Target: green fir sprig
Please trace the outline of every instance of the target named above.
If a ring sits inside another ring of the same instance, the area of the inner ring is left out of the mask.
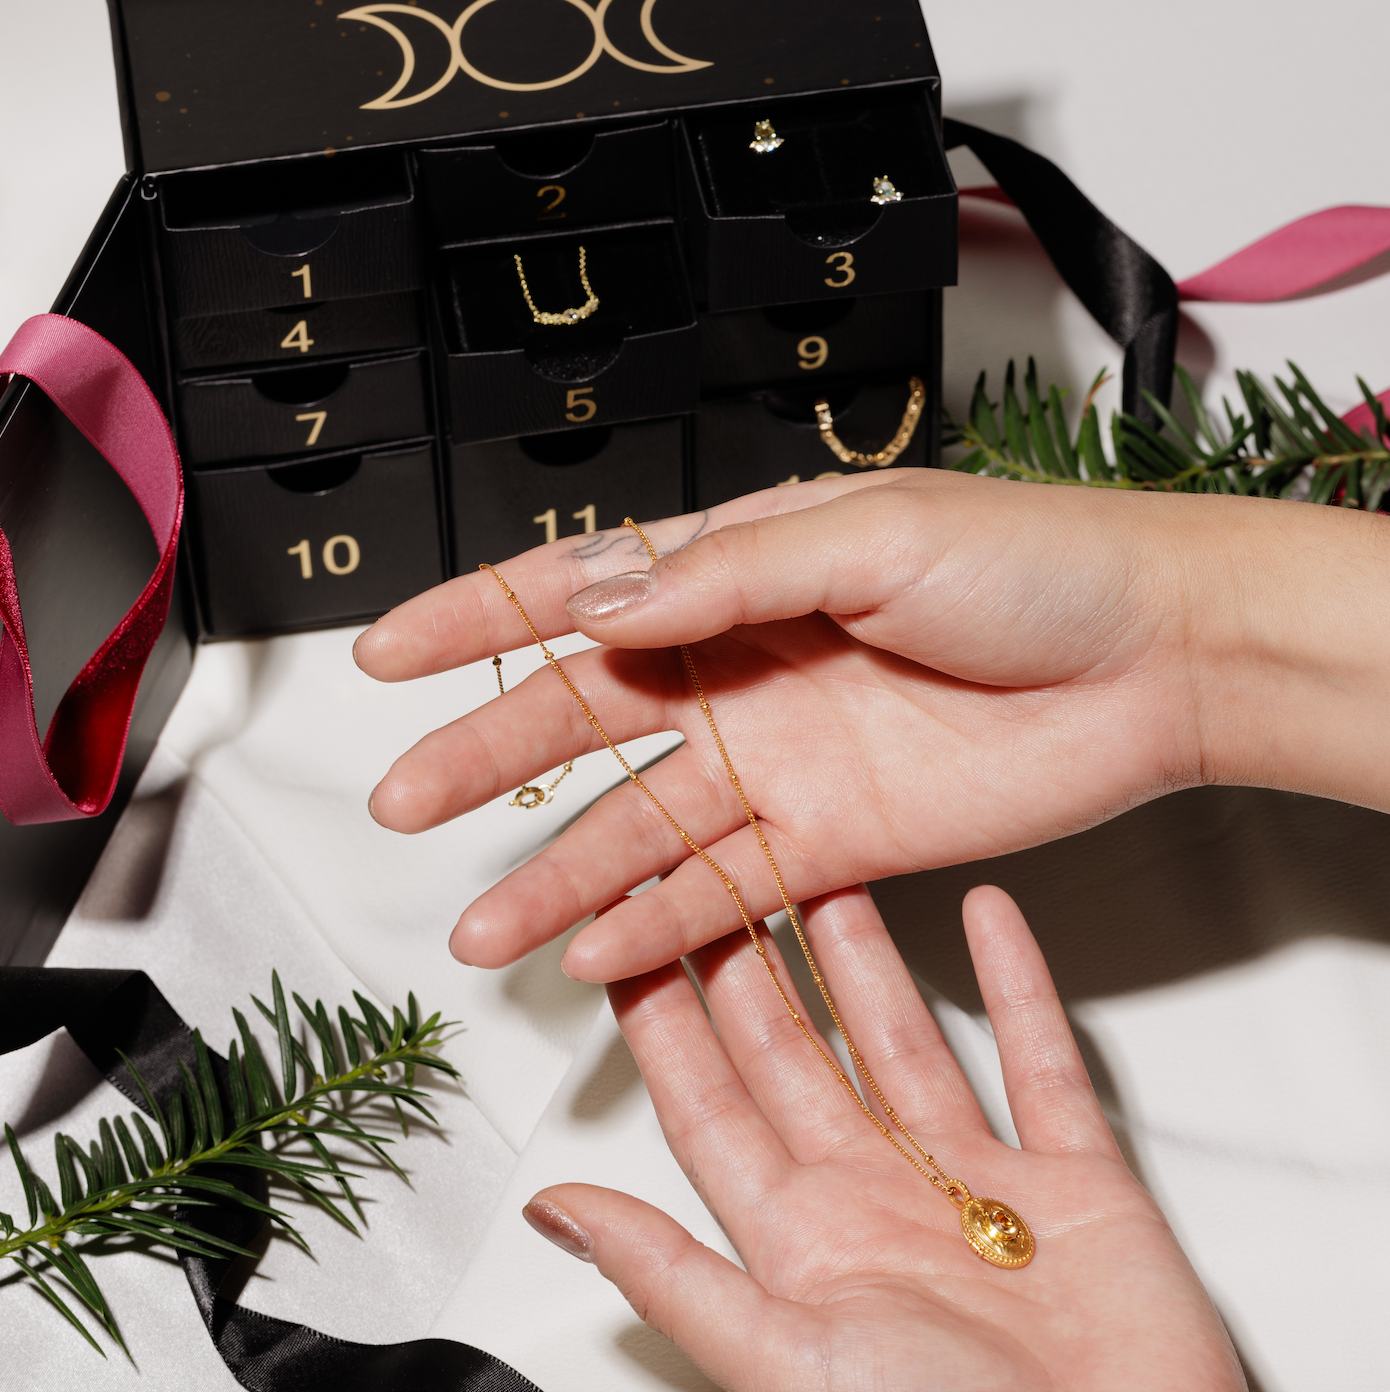
[[[422,1021],[413,992],[405,1012],[393,1006],[391,1019],[356,991],[360,1019],[339,1006],[336,1031],[321,999],[312,1008],[295,992],[292,999],[320,1048],[321,1068],[295,1033],[278,972],[272,974],[272,1006],[251,998],[276,1035],[279,1086],[243,1013],[232,1010],[238,1033],[228,1052],[228,1109],[199,1031],[193,1033],[195,1068],[179,1063],[182,1082],[161,1107],[135,1065],[121,1056],[147,1103],[155,1129],[138,1113],[103,1121],[88,1149],[61,1132],[54,1137],[59,1196],[27,1160],[10,1125],[4,1130],[26,1200],[30,1227],[19,1230],[10,1214],[0,1213],[0,1251],[99,1353],[104,1351],[61,1292],[75,1298],[129,1356],[115,1319],[75,1238],[134,1237],[208,1258],[255,1255],[186,1222],[182,1210],[230,1204],[274,1220],[306,1251],[307,1244],[285,1215],[216,1173],[238,1167],[280,1179],[355,1233],[358,1227],[325,1188],[331,1184],[359,1219],[365,1220],[351,1181],[361,1177],[345,1170],[326,1144],[331,1140],[361,1147],[405,1180],[404,1172],[385,1149],[393,1139],[366,1131],[351,1115],[354,1105],[390,1099],[403,1134],[407,1133],[403,1105],[434,1121],[413,1078],[418,1066],[457,1076],[455,1068],[437,1056],[444,1024],[437,1013]]]
[[[1108,374],[1098,373],[1085,400],[1075,436],[1069,431],[1063,411],[1063,392],[1051,385],[1045,396],[1039,388],[1035,364],[1030,357],[1021,398],[1016,389],[1014,363],[1007,366],[1002,405],[990,401],[983,371],[977,379],[967,421],[955,427],[955,439],[969,447],[966,454],[950,466],[958,470],[1011,479],[1107,488],[1268,496],[1378,510],[1390,486],[1390,433],[1385,410],[1362,378],[1356,379],[1374,420],[1374,430],[1355,431],[1325,404],[1297,366],[1290,363],[1291,382],[1276,377],[1274,391],[1249,372],[1236,372],[1244,410],[1238,412],[1223,398],[1224,422],[1209,413],[1191,376],[1179,366],[1176,377],[1194,428],[1190,429],[1150,393],[1143,393],[1159,422],[1157,430],[1125,412],[1111,413],[1108,451],[1093,398]]]

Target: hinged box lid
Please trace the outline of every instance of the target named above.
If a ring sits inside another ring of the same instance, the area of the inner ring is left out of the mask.
[[[145,172],[160,172],[521,127],[564,120],[595,120],[723,102],[936,78],[936,66],[917,0],[519,0],[426,0],[353,6],[350,0],[111,0],[125,88],[124,105],[134,163]]]

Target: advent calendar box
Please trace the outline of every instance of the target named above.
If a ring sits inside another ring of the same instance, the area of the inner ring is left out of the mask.
[[[955,196],[940,143],[940,80],[916,0],[761,0],[617,0],[595,8],[550,0],[343,9],[307,0],[110,0],[128,172],[56,308],[94,327],[132,358],[171,420],[188,479],[179,604],[142,687],[122,790],[105,818],[53,827],[0,827],[0,951],[37,960],[76,894],[187,672],[188,642],[365,620],[443,577],[545,540],[681,510],[752,487],[843,469],[816,432],[815,400],[825,393],[845,441],[870,454],[895,432],[911,376],[926,384],[918,434],[899,462],[931,463],[938,445],[940,288],[955,281]],[[0,395],[0,523],[12,542],[39,690],[40,722],[140,588],[155,562],[147,526],[108,468],[34,388],[19,382]]]

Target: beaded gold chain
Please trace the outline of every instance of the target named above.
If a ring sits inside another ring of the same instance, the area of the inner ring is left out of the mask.
[[[733,789],[774,876],[782,903],[821,997],[858,1072],[896,1131],[908,1142],[906,1146],[864,1100],[846,1073],[824,1048],[790,998],[735,882],[707,851],[698,845],[645,783],[605,731],[585,699],[536,630],[517,595],[494,567],[485,563],[478,568],[491,572],[551,666],[581,709],[587,721],[622,766],[630,781],[638,787],[691,851],[716,874],[732,898],[745,927],[777,993],[797,1027],[840,1084],[882,1135],[913,1167],[961,1210],[962,1231],[973,1248],[990,1263],[1009,1268],[1025,1266],[1034,1254],[1034,1239],[1026,1223],[1016,1212],[996,1200],[975,1198],[962,1180],[950,1177],[910,1132],[886,1098],[848,1032],[814,956],[798,912],[792,902],[770,846],[745,793],[720,734],[688,646],[679,645],[683,663]],[[654,565],[659,558],[646,533],[629,517],[623,521],[642,541]]]
[[[525,301],[532,314],[534,323],[549,326],[560,326],[574,324],[591,316],[599,307],[600,301],[590,285],[587,274],[587,256],[585,246],[579,246],[579,269],[581,285],[587,297],[586,302],[581,306],[558,312],[539,311],[532,297],[524,271],[521,255],[513,253],[520,284]]]

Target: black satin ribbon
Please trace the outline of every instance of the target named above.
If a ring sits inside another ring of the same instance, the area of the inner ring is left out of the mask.
[[[1161,264],[1108,219],[1053,162],[1013,140],[947,117],[942,124],[945,148],[967,147],[980,159],[1027,221],[1063,279],[1103,329],[1125,350],[1122,386],[1122,408],[1155,428],[1159,420],[1141,396],[1142,388],[1167,405],[1171,398],[1178,325],[1177,287]]]
[[[217,1294],[235,1259],[209,1259],[180,1252],[179,1257],[195,1301],[218,1352],[239,1384],[255,1392],[540,1392],[532,1382],[489,1353],[451,1340],[425,1339],[390,1345],[368,1345],[337,1339],[310,1328],[249,1310]],[[192,1033],[143,971],[0,967],[0,1054],[21,1048],[64,1026],[95,1067],[138,1108],[149,1111],[118,1051],[128,1056],[162,1104],[180,1080],[178,1062],[195,1069]],[[247,1209],[227,1207],[185,1209],[181,1220],[242,1247],[256,1239],[264,1219]],[[264,1177],[230,1166],[219,1176],[265,1199]],[[208,1050],[230,1115],[226,1060]]]

